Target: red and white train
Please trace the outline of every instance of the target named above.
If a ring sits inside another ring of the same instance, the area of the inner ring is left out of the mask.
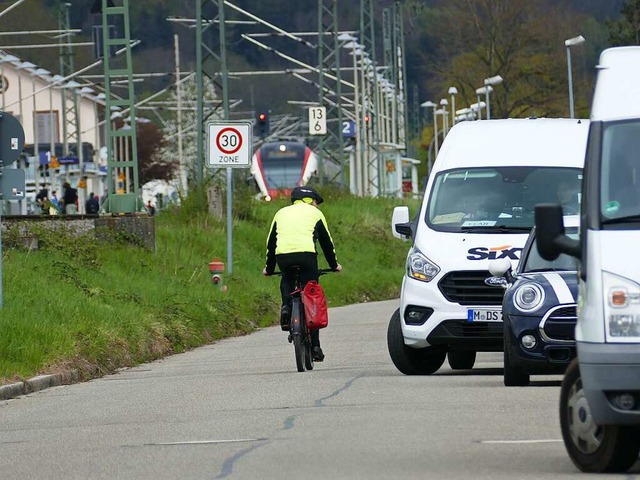
[[[305,185],[313,175],[317,174],[318,164],[318,159],[315,153],[303,143],[291,141],[277,141],[263,144],[253,155],[250,170],[264,199],[268,201],[279,196],[288,195],[294,187]]]

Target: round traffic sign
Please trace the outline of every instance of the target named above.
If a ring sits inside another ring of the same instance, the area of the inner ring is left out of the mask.
[[[217,148],[223,153],[227,155],[231,155],[239,151],[243,143],[242,135],[236,128],[230,127],[226,127],[219,131],[215,139]]]
[[[18,159],[24,147],[25,137],[23,128],[19,121],[13,116],[6,112],[0,112],[0,165],[8,166]]]

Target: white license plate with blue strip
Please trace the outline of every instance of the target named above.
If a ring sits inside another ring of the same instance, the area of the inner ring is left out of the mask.
[[[488,309],[467,309],[467,322],[503,322],[502,310]]]

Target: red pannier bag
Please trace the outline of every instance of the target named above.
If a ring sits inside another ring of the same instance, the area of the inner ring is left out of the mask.
[[[328,309],[325,295],[321,287],[317,281],[309,281],[305,286],[302,292],[302,298],[305,312],[305,316],[307,327],[312,330],[324,328],[328,326]]]

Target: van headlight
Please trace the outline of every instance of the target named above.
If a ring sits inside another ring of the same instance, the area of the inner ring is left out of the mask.
[[[640,340],[640,285],[628,279],[607,272],[603,272],[603,280],[605,296],[604,303],[604,308],[608,341],[612,341],[627,342]]]
[[[513,299],[515,306],[522,312],[531,312],[538,309],[543,304],[545,297],[544,290],[539,285],[532,283],[528,283],[518,287],[514,294]]]
[[[407,259],[407,275],[411,278],[425,282],[429,282],[440,272],[440,268],[417,249],[414,247]]]

